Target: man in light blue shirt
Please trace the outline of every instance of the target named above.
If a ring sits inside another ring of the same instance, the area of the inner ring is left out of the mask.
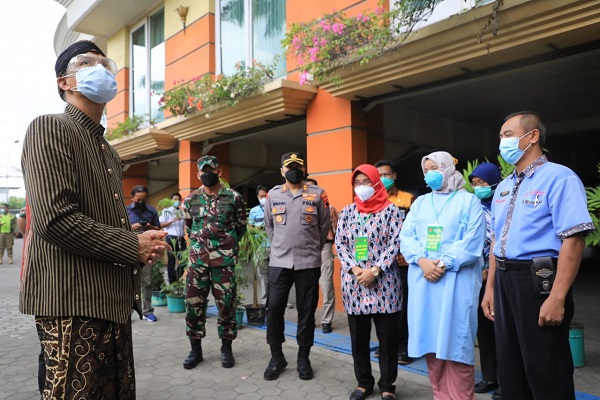
[[[264,226],[264,207],[269,189],[264,186],[259,185],[256,190],[258,201],[259,199],[259,204],[251,209],[249,213],[248,220],[250,224],[259,227]],[[260,287],[261,298],[260,303],[266,305],[267,301],[268,275],[268,270],[270,247],[270,243],[266,242],[265,246],[269,248],[265,252],[265,257],[258,265],[258,275]]]
[[[186,249],[187,245],[185,238],[185,221],[182,209],[182,196],[178,193],[172,193],[171,198],[174,202],[172,206],[163,209],[159,218],[162,229],[168,233],[164,240],[173,247],[172,251],[168,252],[168,263],[167,267],[169,284],[178,281],[182,274],[182,268],[179,266],[176,267],[176,262],[181,256]]]
[[[499,378],[504,398],[514,400],[536,399],[553,400],[574,400],[573,363],[568,339],[569,327],[574,311],[571,287],[579,268],[586,234],[595,229],[587,210],[585,189],[577,175],[567,167],[549,162],[543,152],[546,130],[538,115],[531,112],[520,112],[507,116],[500,132],[500,153],[505,160],[515,166],[515,171],[497,186],[492,203],[492,224],[496,235],[491,247],[490,268],[482,307],[487,317],[495,322],[495,328]]]

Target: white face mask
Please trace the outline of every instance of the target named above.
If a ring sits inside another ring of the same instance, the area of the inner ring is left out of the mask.
[[[266,198],[262,198],[258,200],[260,201],[259,202],[261,206],[264,206],[266,202]]]
[[[373,188],[374,187],[361,185],[354,188],[355,193],[360,200],[364,202],[370,199],[375,193],[375,189]]]

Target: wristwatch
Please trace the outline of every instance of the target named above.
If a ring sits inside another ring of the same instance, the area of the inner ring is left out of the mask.
[[[438,267],[442,269],[442,271],[445,271],[446,270],[446,266],[445,263],[441,260],[440,260],[437,265]]]
[[[373,267],[372,266],[371,271],[374,277],[377,277],[379,275],[379,271],[377,267]]]

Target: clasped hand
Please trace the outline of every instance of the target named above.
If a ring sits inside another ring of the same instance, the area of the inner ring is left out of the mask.
[[[372,288],[376,278],[373,273],[370,269],[363,269],[357,266],[356,266],[351,269],[356,277],[358,283],[368,288]]]
[[[418,264],[421,268],[423,272],[423,276],[427,281],[432,282],[437,282],[445,274],[445,270],[437,266],[440,260],[434,260],[423,258],[418,260]]]
[[[142,262],[145,264],[152,264],[161,259],[167,250],[172,250],[171,246],[163,239],[167,236],[167,232],[151,230],[142,233],[138,235],[138,261]]]

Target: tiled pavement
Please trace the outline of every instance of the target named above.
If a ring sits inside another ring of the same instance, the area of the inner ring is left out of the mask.
[[[156,324],[138,320],[133,321],[134,347],[138,399],[150,400],[217,399],[236,399],[243,400],[266,399],[304,399],[308,397],[312,400],[328,399],[345,400],[355,385],[351,356],[316,345],[311,354],[311,360],[315,373],[315,378],[309,381],[299,380],[295,367],[297,346],[294,339],[288,339],[283,350],[290,365],[276,381],[263,381],[262,374],[270,358],[264,330],[245,326],[234,343],[235,368],[223,369],[220,364],[220,344],[216,332],[216,317],[209,317],[207,324],[208,337],[203,341],[204,361],[192,370],[182,369],[182,362],[189,350],[189,344],[185,337],[183,314],[168,313],[164,306],[155,310],[159,320]],[[0,265],[0,399],[39,399],[37,392],[37,358],[39,347],[32,317],[18,313],[18,267],[21,257],[15,257],[15,265]],[[398,397],[405,400],[432,399],[432,394],[427,377],[401,368],[396,384]],[[597,339],[586,342],[586,351],[591,352],[587,366],[576,371],[577,390],[600,395]],[[347,335],[344,316],[337,313],[334,322],[334,334]],[[21,240],[16,240],[15,254],[20,254]],[[477,395],[477,400],[490,399],[489,394]],[[295,310],[288,310],[289,319],[293,321]],[[377,364],[373,362],[374,374],[378,378]],[[372,398],[380,397],[377,392]]]

